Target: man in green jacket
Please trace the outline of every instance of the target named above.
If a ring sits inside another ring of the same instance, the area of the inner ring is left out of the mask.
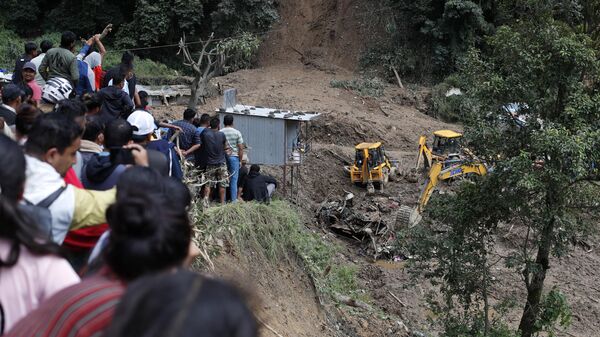
[[[62,32],[60,47],[49,49],[40,65],[39,72],[46,82],[47,81],[52,78],[59,77],[66,79],[75,87],[76,83],[79,78],[78,66],[76,56],[72,53],[75,46],[76,35],[70,31]]]

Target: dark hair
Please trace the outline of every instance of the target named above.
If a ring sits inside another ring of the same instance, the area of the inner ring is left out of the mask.
[[[164,178],[165,188],[165,193],[169,196],[170,204],[176,207],[181,206],[185,208],[190,207],[192,200],[191,194],[186,184],[182,183],[180,180],[170,177]]]
[[[252,164],[250,168],[249,172],[259,173],[260,171],[260,166],[256,164]]]
[[[254,315],[246,303],[244,296],[234,287],[220,280],[210,279],[189,271],[179,270],[175,273],[162,273],[144,277],[130,284],[116,309],[113,320],[107,331],[107,336],[117,337],[134,336],[154,336],[167,335],[183,337],[201,336],[206,337],[258,337],[258,325]]]
[[[43,114],[37,118],[30,130],[25,147],[26,152],[31,154],[44,155],[49,149],[56,148],[62,155],[67,147],[71,146],[76,139],[80,137],[82,130],[80,126],[71,119],[57,112],[50,112],[52,113]]]
[[[129,281],[147,273],[160,271],[170,267],[175,267],[181,264],[187,256],[191,237],[191,226],[186,211],[180,208],[167,207],[165,203],[167,198],[148,194],[138,194],[119,198],[116,203],[110,206],[106,212],[107,220],[111,229],[107,246],[104,252],[104,258],[109,267],[122,279]]]
[[[53,47],[53,42],[48,40],[43,40],[40,44],[40,48],[42,52],[42,53],[46,53],[47,51]]]
[[[196,117],[194,118],[193,118],[191,122],[195,127],[199,127],[201,126],[200,119]]]
[[[209,114],[205,113],[203,113],[200,118],[200,124],[202,125],[206,125],[210,123],[211,118]]]
[[[85,130],[83,134],[82,139],[90,141],[95,142],[98,136],[104,132],[104,126],[99,117],[87,117],[86,120]]]
[[[183,116],[184,120],[188,120],[188,121],[194,118],[197,114],[196,110],[188,108],[184,111]]]
[[[85,105],[88,112],[92,110],[92,109],[99,108],[102,106],[102,100],[101,96],[97,93],[87,93],[82,96],[82,101]]]
[[[0,134],[0,174],[0,224],[0,237],[9,241],[9,252],[5,259],[0,256],[0,268],[10,267],[16,264],[19,258],[21,246],[22,245],[28,248],[30,252],[41,255],[42,254],[58,253],[58,246],[40,241],[33,231],[36,226],[33,222],[20,211],[17,205],[24,189],[26,164],[25,158],[21,147],[16,143],[3,134]]]
[[[140,104],[139,108],[146,108],[149,103],[148,102],[148,98],[149,96],[147,92],[142,90],[138,92],[138,95],[140,99]]]
[[[85,105],[81,100],[77,99],[66,99],[59,101],[54,109],[54,111],[63,115],[70,119],[74,120],[79,117],[83,117],[87,111],[87,107]]]
[[[113,85],[115,86],[119,85],[123,83],[129,70],[124,66],[120,66],[119,69],[119,71],[114,75],[112,79],[113,81]]]
[[[224,115],[223,122],[224,126],[229,126],[233,125],[233,123],[234,119],[232,115],[226,115],[225,117]]]
[[[134,129],[130,123],[125,120],[121,119],[115,119],[107,124],[105,127],[104,136],[104,143],[106,148],[119,148],[129,143],[132,139]]]
[[[33,105],[29,104],[22,104],[17,111],[15,122],[15,127],[18,133],[22,135],[27,135],[31,129],[37,117],[42,116],[42,111],[37,108]]]
[[[61,38],[60,46],[67,49],[71,48],[71,47],[74,43],[76,39],[76,34],[70,31],[66,31],[62,33]]]
[[[34,42],[28,41],[30,42],[26,42],[24,46],[25,54],[30,55],[35,51],[38,49],[37,44]]]
[[[133,53],[129,51],[125,51],[122,55],[121,60],[121,64],[126,65],[128,66],[128,70],[132,69],[133,67],[134,55]]]
[[[117,184],[117,201],[131,196],[152,194],[158,197],[165,198],[169,207],[178,208],[183,210],[191,204],[191,195],[186,185],[176,179],[168,177],[163,177],[157,170],[147,167],[135,166],[128,169],[121,175]]]
[[[217,129],[220,123],[220,121],[218,117],[212,117],[210,121],[210,128],[213,129]]]

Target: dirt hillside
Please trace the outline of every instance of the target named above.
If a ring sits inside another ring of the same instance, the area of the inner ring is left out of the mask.
[[[295,63],[299,61],[305,64],[311,64],[322,69],[332,69],[339,67],[352,70],[356,69],[361,52],[364,48],[366,43],[378,25],[371,12],[374,6],[363,0],[279,0],[279,11],[281,19],[273,28],[262,47],[259,59],[261,66]]]

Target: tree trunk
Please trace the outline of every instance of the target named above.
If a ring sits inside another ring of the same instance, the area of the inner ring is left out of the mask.
[[[535,269],[527,273],[532,276],[527,285],[527,301],[522,316],[519,327],[521,333],[521,337],[531,337],[535,332],[535,324],[540,312],[540,305],[546,272],[549,268],[549,257],[552,244],[552,238],[555,222],[554,218],[551,218],[543,229],[538,248],[535,264]]]
[[[191,85],[191,96],[188,104],[188,108],[193,109],[195,109],[198,103],[199,97],[202,91],[198,89],[200,89],[200,82],[201,84],[200,78],[200,74],[197,74],[193,81]]]

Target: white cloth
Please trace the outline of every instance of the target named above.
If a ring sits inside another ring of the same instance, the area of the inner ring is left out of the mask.
[[[92,52],[86,57],[85,57],[84,61],[93,69],[98,66],[101,66],[102,58],[99,52]]]
[[[49,164],[26,154],[26,179],[24,195],[24,199],[33,204],[37,204],[59,189],[60,187],[65,186],[65,182],[58,172]],[[72,222],[75,209],[75,192],[73,186],[69,185],[49,208],[52,215],[52,233],[53,241],[59,245],[63,242]]]
[[[40,53],[40,54],[31,60],[31,62],[35,64],[36,68],[36,73],[35,78],[34,78],[37,84],[42,88],[43,88],[46,82],[45,81],[41,75],[39,71],[39,68],[45,55],[45,53]]]

